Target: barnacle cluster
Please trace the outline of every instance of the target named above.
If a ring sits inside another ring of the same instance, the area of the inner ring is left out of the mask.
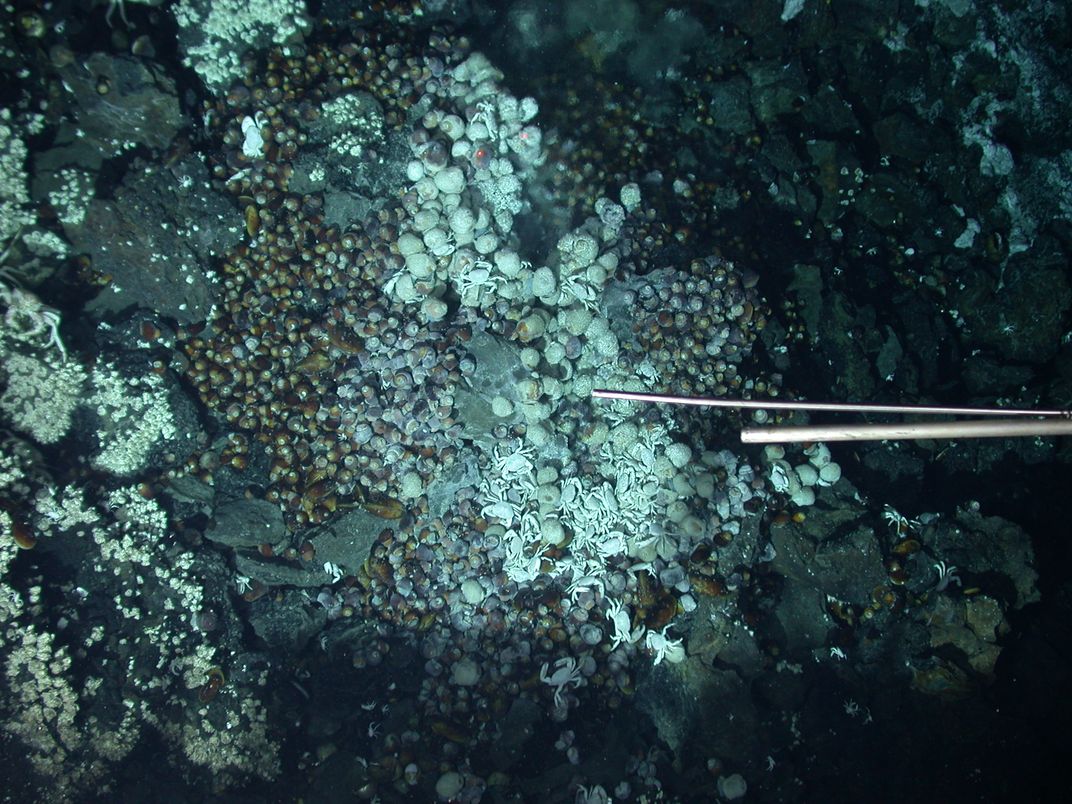
[[[280,502],[294,525],[320,522],[340,505],[374,495],[400,496],[399,476],[414,473],[426,481],[453,458],[454,390],[473,364],[464,351],[468,331],[390,302],[381,292],[386,276],[403,265],[396,243],[404,213],[386,197],[359,220],[332,221],[321,193],[294,189],[294,160],[326,103],[360,88],[381,104],[385,125],[396,127],[433,75],[426,61],[400,44],[381,44],[372,33],[354,33],[354,40],[336,49],[321,45],[302,58],[273,53],[264,72],[248,78],[207,109],[207,118],[223,146],[213,173],[244,207],[249,240],[229,254],[220,268],[222,296],[214,317],[202,331],[187,331],[182,346],[188,359],[187,374],[207,406],[261,447],[270,462],[267,499]],[[265,146],[247,153],[243,146],[250,124],[252,120]],[[247,465],[245,450],[231,450],[223,455],[236,469]],[[361,152],[353,158],[376,164],[376,156]]]
[[[756,288],[758,278],[753,272],[743,271],[730,262],[714,256],[691,261],[685,269],[659,268],[636,280],[634,287],[625,297],[636,314],[631,323],[632,339],[624,339],[636,362],[649,362],[657,373],[660,386],[682,394],[721,396],[740,389],[745,379],[738,371],[740,363],[750,353],[758,332],[765,326],[766,312]]]

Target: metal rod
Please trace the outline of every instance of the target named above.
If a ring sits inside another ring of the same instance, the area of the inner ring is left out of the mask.
[[[1072,435],[1072,420],[1048,418],[1033,421],[1015,420],[980,420],[878,424],[857,424],[751,427],[742,430],[740,435],[742,443],[774,443],[789,442],[939,439],[1040,436],[1047,435]]]
[[[821,402],[725,399],[681,396],[596,389],[592,391],[592,396],[605,399],[712,407],[776,410],[801,410],[876,413],[896,413],[950,415],[977,415],[1055,417],[1069,418],[1071,412],[1060,410],[1039,410],[993,407],[959,407],[831,403]]]

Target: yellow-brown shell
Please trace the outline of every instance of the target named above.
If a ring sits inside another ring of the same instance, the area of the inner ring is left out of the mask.
[[[375,500],[367,500],[362,503],[363,507],[370,513],[376,516],[386,519],[400,519],[404,513],[404,509],[401,503],[397,500],[390,498],[382,498]]]
[[[257,206],[253,204],[248,204],[245,208],[244,213],[245,223],[247,234],[251,237],[255,237],[260,228],[260,215]]]

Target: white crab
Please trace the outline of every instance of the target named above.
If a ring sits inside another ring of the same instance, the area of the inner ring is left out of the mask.
[[[397,297],[399,301],[406,302],[411,302],[420,297],[415,288],[412,278],[407,269],[402,268],[391,275],[386,281],[383,286],[383,291],[385,295]]]
[[[588,309],[593,310],[597,308],[599,293],[596,289],[574,276],[563,278],[559,287],[558,304],[562,306],[567,306],[575,302],[579,302]]]
[[[476,111],[469,119],[470,124],[475,123],[483,123],[488,131],[489,138],[493,140],[498,140],[498,127],[496,110],[494,104],[489,101],[481,101],[476,106]]]
[[[642,638],[645,632],[645,626],[641,624],[631,630],[631,617],[629,609],[618,600],[610,600],[605,616],[614,628],[611,649],[615,649],[623,642],[630,644],[634,644]]]
[[[635,367],[635,373],[639,376],[650,386],[661,381],[661,374],[655,366],[650,360],[645,359]]]
[[[455,252],[457,248],[455,240],[455,235],[453,231],[445,232],[437,226],[424,233],[424,242],[429,251],[436,257],[446,257],[450,256]]]
[[[46,306],[32,293],[13,286],[9,287],[0,282],[0,299],[8,307],[3,317],[4,324],[9,330],[19,332],[20,340],[28,341],[47,332],[48,336],[46,347],[54,345],[60,353],[62,361],[66,361],[66,350],[59,336],[58,329],[61,319],[57,311]]]
[[[883,508],[883,512],[882,516],[897,536],[903,536],[914,530],[918,529],[921,525],[920,520],[909,518],[903,515],[890,505],[886,504]]]
[[[548,673],[549,664],[545,663],[541,666],[540,675],[540,681],[554,688],[554,700],[556,707],[563,707],[563,702],[561,696],[564,691],[571,687],[579,687],[584,685],[585,681],[577,665],[577,661],[572,657],[563,657],[555,662],[553,672]]]
[[[612,800],[604,788],[598,784],[590,788],[583,786],[578,786],[574,800],[575,804],[607,804]]]
[[[561,486],[558,506],[559,510],[564,510],[570,506],[573,502],[583,495],[584,488],[579,478],[573,477],[569,477],[564,480]]]
[[[624,533],[616,530],[603,535],[600,539],[594,541],[593,548],[603,560],[625,553],[628,546],[626,537]]]
[[[679,549],[679,537],[660,526],[652,524],[647,533],[634,539],[634,549],[639,553],[649,548],[654,548],[654,554],[665,561],[672,561],[676,556]]]
[[[514,521],[521,515],[522,507],[517,499],[511,499],[509,485],[499,479],[492,476],[487,476],[482,480],[480,489],[482,507],[481,512],[484,517],[494,516],[502,521],[505,527],[509,528],[513,527]]]
[[[504,547],[503,569],[511,580],[518,584],[529,583],[536,579],[541,573],[544,556],[544,549],[538,549],[534,555],[530,556],[526,554],[526,543],[514,530],[508,530],[502,540]]]
[[[492,274],[493,265],[486,260],[478,258],[468,251],[455,251],[448,273],[453,277],[456,289],[464,304],[472,306],[479,302],[481,295],[486,291],[493,291],[501,282],[503,277]]]
[[[517,478],[523,475],[527,475],[533,471],[534,467],[532,460],[534,456],[533,448],[524,444],[519,440],[515,440],[509,447],[504,449],[504,441],[497,445],[494,452],[494,460],[495,466],[501,476],[508,480]]]
[[[583,503],[590,511],[602,517],[615,517],[619,512],[618,501],[613,488],[606,482],[597,487],[592,489],[592,493],[584,498]]]
[[[522,514],[520,519],[519,530],[522,537],[526,542],[530,543],[538,541],[542,541],[542,524],[545,518],[553,518],[553,515],[542,516],[538,511],[530,510]]]
[[[485,261],[476,261],[468,264],[464,271],[459,273],[456,279],[456,288],[461,295],[473,289],[480,289],[488,287],[494,287],[494,280],[490,273],[491,265]]]
[[[666,625],[660,632],[648,631],[646,635],[645,646],[655,654],[654,665],[660,664],[664,659],[671,663],[680,663],[685,657],[685,650],[680,639],[675,640],[667,637],[666,632],[670,626]]]
[[[571,602],[576,603],[578,597],[584,592],[590,592],[595,597],[597,590],[600,596],[605,596],[605,588],[604,583],[600,578],[590,575],[584,575],[574,579],[567,587],[567,593],[569,594]]]

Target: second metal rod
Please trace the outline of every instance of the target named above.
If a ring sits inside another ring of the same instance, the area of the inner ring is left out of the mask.
[[[776,410],[803,410],[845,412],[956,415],[1026,416],[1039,417],[1068,417],[1068,412],[1060,410],[1039,410],[993,407],[961,407],[834,403],[799,401],[747,400],[678,396],[672,395],[596,389],[591,392],[593,397],[606,399],[710,407]]]

